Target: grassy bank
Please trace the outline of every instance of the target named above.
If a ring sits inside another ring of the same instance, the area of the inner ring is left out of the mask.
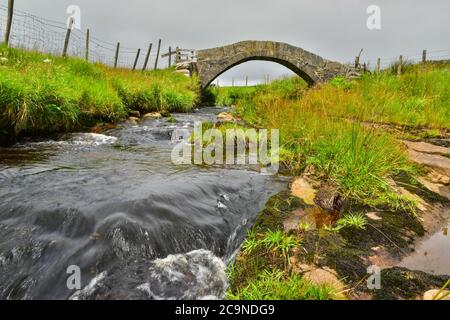
[[[409,66],[403,76],[398,77],[388,70],[379,75],[366,74],[360,80],[348,81],[342,78],[337,78],[330,82],[308,89],[306,84],[298,78],[280,80],[268,85],[257,86],[233,103],[237,105],[235,112],[240,117],[253,126],[280,130],[282,164],[292,175],[298,175],[306,171],[311,172],[319,179],[335,185],[344,197],[371,206],[386,204],[395,208],[412,206],[410,199],[399,198],[390,186],[389,179],[403,172],[412,177],[418,171],[408,160],[406,153],[396,138],[379,127],[366,123],[390,124],[407,128],[424,127],[437,134],[445,134],[450,127],[450,68],[447,64],[437,65],[429,64],[424,72],[421,66]],[[229,95],[231,89],[221,92],[219,97]]]
[[[366,275],[366,267],[361,257],[369,255],[372,248],[382,242],[376,230],[384,230],[395,243],[406,248],[412,239],[404,241],[402,230],[410,228],[412,235],[423,236],[423,229],[418,219],[411,219],[411,213],[416,213],[416,204],[414,199],[399,195],[391,182],[401,176],[413,182],[421,169],[411,163],[399,138],[403,137],[386,130],[386,124],[407,132],[412,129],[419,128],[433,134],[446,136],[450,127],[450,69],[448,64],[428,64],[426,71],[420,66],[408,65],[403,76],[399,77],[389,69],[379,75],[366,74],[360,79],[351,81],[341,78],[308,89],[305,83],[297,78],[280,80],[268,85],[257,86],[234,102],[236,115],[254,127],[280,129],[281,160],[285,169],[292,175],[307,174],[324,187],[330,186],[346,200],[347,206],[335,226],[330,226],[318,231],[308,231],[308,227],[299,225],[297,230],[289,233],[284,232],[283,222],[293,211],[305,209],[305,204],[287,191],[271,199],[251,230],[234,264],[230,269],[230,299],[332,299],[341,298],[342,287],[330,285],[318,285],[311,282],[298,269],[298,261],[314,264],[317,257],[314,252],[320,251],[324,265],[332,265],[341,279],[357,274],[355,283]],[[375,228],[366,226],[365,213],[375,209],[383,213],[383,219]],[[227,101],[229,89],[221,92],[221,101]],[[393,244],[382,244],[388,247]]]
[[[7,140],[22,134],[47,133],[72,130],[86,126],[91,126],[99,122],[116,122],[123,119],[130,109],[143,112],[162,111],[189,111],[197,101],[199,89],[197,80],[177,74],[171,70],[165,70],[144,72],[110,68],[99,64],[90,64],[78,59],[54,57],[54,56],[8,48],[1,46],[0,51],[0,140]]]

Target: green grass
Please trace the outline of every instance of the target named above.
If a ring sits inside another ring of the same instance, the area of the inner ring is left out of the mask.
[[[260,95],[262,93],[270,93],[280,97],[292,99],[300,97],[308,88],[307,84],[300,78],[296,77],[292,77],[273,81],[268,85],[263,84],[254,86],[244,87],[217,87],[213,86],[208,88],[204,94],[205,95],[204,99],[206,104],[220,106],[233,106],[245,99],[252,100],[256,95]]]
[[[251,98],[258,88],[254,86],[248,87],[217,87],[213,86],[206,89],[204,93],[204,98],[203,100],[205,104],[213,106],[232,106],[242,99]]]
[[[229,292],[227,298],[231,300],[328,300],[336,298],[338,294],[333,286],[326,285],[316,285],[297,274],[290,275],[284,271],[276,270],[268,271],[266,270],[259,275],[256,279],[252,281],[245,287],[239,290],[235,293]]]
[[[0,46],[0,140],[6,140],[22,134],[47,133],[73,130],[81,127],[94,125],[99,122],[115,122],[124,119],[130,109],[146,112],[157,111],[189,111],[197,101],[199,89],[197,79],[191,79],[169,70],[142,72],[120,69],[114,69],[98,64],[90,64],[80,59],[64,58]]]
[[[450,129],[450,64],[443,64],[437,65],[429,64],[426,71],[419,65],[408,65],[403,76],[398,77],[388,70],[379,75],[373,74],[366,74],[360,80],[351,82],[334,80],[329,84],[321,86],[305,95],[301,102],[317,109],[329,116],[352,118],[361,121],[392,124],[410,127],[423,127],[431,129],[446,130]]]

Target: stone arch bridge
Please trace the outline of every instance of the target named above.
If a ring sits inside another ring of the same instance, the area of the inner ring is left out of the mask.
[[[238,65],[248,61],[257,60],[270,61],[278,63],[288,68],[305,80],[308,84],[312,85],[316,83],[327,81],[337,76],[348,76],[352,71],[350,66],[327,60],[317,55],[300,48],[284,43],[268,41],[244,41],[235,44],[209,49],[193,51],[189,58],[183,60],[179,54],[177,57],[177,71],[189,75],[194,73],[198,74],[203,89],[210,85],[215,79],[228,70]]]

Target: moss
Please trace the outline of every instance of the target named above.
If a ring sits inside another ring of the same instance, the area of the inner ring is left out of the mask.
[[[431,275],[423,272],[407,270],[409,269],[394,267],[396,268],[384,269],[381,273],[381,290],[373,290],[373,299],[378,300],[393,300],[416,299],[422,299],[424,293],[429,290],[441,288],[449,278],[448,276],[439,276]]]
[[[366,270],[369,265],[367,261],[370,256],[374,254],[373,247],[382,247],[393,256],[400,258],[411,251],[411,246],[417,238],[424,235],[424,228],[418,220],[405,212],[377,212],[377,215],[383,220],[377,221],[370,221],[367,227],[363,230],[355,228],[347,228],[341,229],[338,233],[325,231],[317,232],[310,232],[305,238],[303,242],[306,251],[310,252],[309,261],[314,261],[321,265],[330,267],[336,270],[339,276],[346,279],[351,282],[357,282],[366,276]]]

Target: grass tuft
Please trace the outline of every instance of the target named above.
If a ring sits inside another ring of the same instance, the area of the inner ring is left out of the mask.
[[[297,274],[290,275],[284,271],[276,270],[268,271],[266,270],[259,275],[256,279],[252,281],[245,287],[237,291],[236,293],[228,292],[227,298],[231,300],[323,300],[338,299],[340,295],[339,294],[334,287],[327,285],[316,285],[305,278]]]

